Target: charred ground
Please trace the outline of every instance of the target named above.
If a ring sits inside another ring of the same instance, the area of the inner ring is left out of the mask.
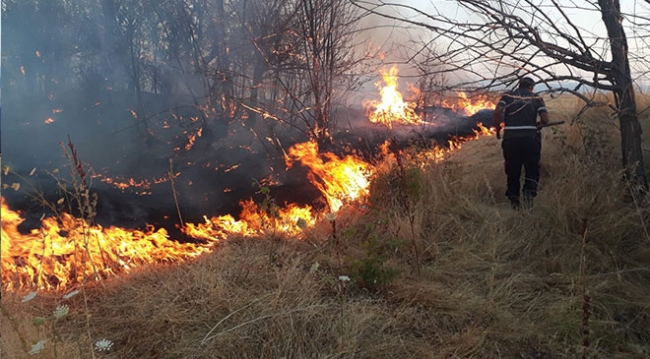
[[[201,107],[183,98],[164,101],[154,96],[149,99],[150,116],[145,118],[130,111],[136,105],[125,96],[114,95],[104,101],[83,101],[80,94],[70,94],[61,99],[44,99],[40,102],[17,99],[7,102],[3,144],[4,164],[11,168],[11,173],[4,178],[5,183],[22,183],[19,191],[5,190],[3,194],[11,208],[21,209],[26,219],[21,227],[25,232],[38,226],[43,213],[50,214],[43,204],[33,198],[35,193],[41,193],[44,200],[54,203],[62,196],[59,185],[70,179],[70,159],[63,154],[75,150],[87,173],[92,191],[98,194],[96,223],[105,226],[115,225],[127,228],[143,228],[148,224],[167,229],[174,239],[186,240],[178,228],[180,221],[176,207],[177,201],[183,221],[193,223],[203,222],[204,216],[239,215],[241,201],[250,198],[257,202],[264,200],[258,189],[267,186],[273,199],[280,206],[292,203],[311,206],[319,210],[327,206],[321,194],[307,179],[307,170],[298,163],[287,169],[284,154],[295,143],[309,140],[305,135],[278,124],[270,133],[273,137],[261,138],[260,129],[231,124],[222,128],[209,127],[205,119]],[[478,123],[490,127],[492,110],[484,110],[470,117],[460,115],[450,109],[439,107],[428,107],[421,112],[424,122],[420,125],[396,125],[392,128],[370,123],[362,108],[346,107],[335,111],[337,124],[329,151],[339,156],[354,154],[371,163],[380,155],[380,145],[390,139],[403,148],[414,145],[424,148],[447,145],[449,139],[473,135]],[[148,121],[150,132],[144,137],[135,129],[140,121]],[[172,189],[170,172],[173,176],[176,200]]]

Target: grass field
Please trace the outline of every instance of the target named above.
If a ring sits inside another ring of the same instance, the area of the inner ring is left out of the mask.
[[[367,205],[346,208],[333,223],[324,221],[300,238],[235,238],[220,243],[213,252],[180,264],[150,266],[90,287],[66,301],[61,293],[44,293],[23,304],[25,293],[2,292],[2,358],[557,358],[650,358],[650,212],[647,198],[628,199],[620,183],[620,148],[616,125],[604,108],[591,109],[573,121],[580,108],[576,100],[565,97],[547,101],[552,121],[566,120],[563,126],[544,129],[540,190],[533,209],[514,211],[507,202],[500,142],[491,136],[466,143],[441,164],[405,159],[405,172],[387,171],[374,180]],[[114,343],[109,352],[91,351],[94,342],[105,337]],[[70,312],[56,321],[49,317],[60,304],[67,304]],[[43,349],[36,355],[26,354],[35,342],[48,337]],[[642,114],[643,126],[650,128],[649,109]],[[645,109],[650,101],[641,99],[638,108]],[[646,129],[646,147],[650,140]]]

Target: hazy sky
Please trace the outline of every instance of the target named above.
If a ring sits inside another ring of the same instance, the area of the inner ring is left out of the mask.
[[[650,4],[640,0],[626,0],[621,2],[623,14],[635,14],[639,17],[633,19],[629,17],[624,19],[623,23],[626,28],[626,34],[630,48],[630,58],[633,68],[638,74],[650,72],[650,65],[646,59],[650,58]],[[578,29],[588,44],[594,44],[591,51],[605,59],[610,58],[606,32],[599,9],[595,1],[567,0],[557,0],[560,5],[564,5],[563,10],[567,16]],[[386,46],[390,51],[389,43],[395,43],[415,51],[419,46],[412,41],[417,38],[426,41],[432,34],[427,30],[413,25],[394,28],[388,27],[386,19],[366,19],[366,24],[371,26],[382,24],[387,25],[382,30],[375,30],[369,41],[375,44]],[[393,2],[412,6],[432,15],[437,13],[456,20],[476,22],[480,21],[480,17],[459,6],[456,1],[417,0],[393,0]],[[561,14],[552,8],[552,4],[546,0],[535,0],[539,4],[547,4],[549,10],[548,14],[563,31],[574,33]],[[650,80],[645,75],[637,78],[637,83],[644,87],[648,87]],[[413,13],[401,10],[400,15],[414,19],[420,19]],[[408,66],[402,65],[399,70],[408,78],[409,72]],[[403,49],[402,54],[398,51],[392,52],[401,59],[408,55]],[[389,58],[388,62],[398,60]],[[636,20],[637,24],[633,24],[631,20]],[[424,18],[423,22],[431,22]]]

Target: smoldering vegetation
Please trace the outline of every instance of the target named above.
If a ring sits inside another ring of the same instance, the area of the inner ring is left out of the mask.
[[[420,126],[397,126],[391,130],[368,123],[363,108],[345,100],[360,84],[359,66],[370,54],[355,51],[360,39],[353,36],[356,13],[347,1],[325,1],[309,14],[300,1],[208,1],[166,2],[91,0],[77,2],[35,1],[6,1],[4,10],[3,89],[3,164],[12,169],[4,183],[22,183],[23,191],[3,191],[10,206],[26,211],[25,228],[36,226],[45,209],[30,198],[34,191],[42,192],[47,201],[56,201],[60,196],[57,182],[68,180],[72,165],[63,152],[73,146],[91,179],[92,190],[98,194],[98,223],[137,227],[149,223],[164,227],[175,206],[170,180],[173,176],[178,203],[187,221],[201,221],[202,215],[238,214],[240,200],[258,195],[259,185],[272,186],[278,202],[318,203],[319,193],[306,181],[303,169],[286,169],[283,155],[292,144],[309,140],[319,141],[324,149],[339,154],[354,152],[370,160],[381,142],[393,138],[403,145],[417,142],[424,146],[446,143],[450,135],[471,134],[476,121],[440,107],[425,114],[431,124]],[[336,39],[327,50],[309,43],[309,31],[300,20],[315,16],[331,20],[328,33]],[[317,65],[309,62],[305,54],[321,56],[320,50],[336,55],[336,62],[327,64],[332,71],[310,83]]]

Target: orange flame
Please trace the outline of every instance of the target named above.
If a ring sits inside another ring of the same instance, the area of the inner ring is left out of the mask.
[[[316,143],[311,142],[297,144],[290,148],[285,159],[287,166],[291,167],[296,160],[310,169],[308,176],[310,181],[323,195],[326,199],[331,212],[336,212],[346,203],[348,203],[368,194],[369,178],[372,172],[371,165],[356,157],[351,155],[340,158],[332,153],[318,154]]]
[[[42,228],[32,230],[26,234],[21,234],[17,227],[23,221],[19,213],[11,210],[2,198],[1,208],[2,222],[2,283],[7,289],[28,288],[53,288],[64,287],[89,280],[97,280],[114,274],[127,273],[133,268],[146,263],[171,261],[193,256],[205,251],[206,247],[188,243],[180,243],[167,240],[167,232],[163,229],[130,230],[114,227],[104,228],[98,225],[90,225],[82,219],[75,218],[65,213],[59,219],[52,217],[42,219]]]
[[[405,102],[402,95],[398,89],[398,71],[395,65],[388,71],[382,70],[383,86],[381,81],[376,84],[380,89],[381,101],[371,100],[364,100],[363,105],[371,122],[382,124],[392,129],[393,123],[412,124],[417,124],[422,122],[421,118],[415,111],[417,104],[413,102]]]
[[[199,243],[182,243],[169,239],[167,231],[149,226],[144,230],[100,226],[64,213],[59,217],[44,218],[41,222],[41,227],[24,234],[17,229],[23,221],[19,212],[11,210],[2,197],[1,210],[1,244],[2,284],[8,290],[33,288],[44,289],[61,288],[129,272],[135,268],[146,264],[178,261],[196,256],[210,250],[213,244],[232,235],[255,236],[272,232],[300,235],[305,228],[313,227],[319,214],[315,214],[310,206],[299,207],[295,204],[279,206],[272,202],[258,205],[251,199],[240,202],[242,210],[237,221],[232,215],[217,216],[210,218],[204,217],[204,222],[196,224],[186,223],[180,230],[191,238],[201,239]],[[334,213],[342,209],[343,205],[367,197],[371,174],[378,168],[353,155],[340,157],[332,153],[318,154],[316,143],[308,142],[295,145],[289,149],[285,159],[287,166],[291,166],[298,161],[310,170],[308,178],[321,192],[327,201],[330,212]],[[493,132],[480,125],[475,137],[451,139],[448,148],[436,147],[422,154],[417,163],[423,163],[427,160],[440,161],[448,153],[459,148],[461,143]],[[384,144],[384,156],[390,160],[391,155]]]
[[[486,128],[481,122],[477,122],[477,127],[480,129],[472,131],[475,133],[475,137],[472,139],[477,139],[482,136],[488,136],[495,135],[496,133],[496,128],[494,127]]]
[[[1,249],[2,283],[6,289],[32,288],[47,289],[60,288],[130,272],[134,268],[145,264],[177,261],[196,256],[209,250],[214,243],[231,235],[243,235],[252,236],[266,233],[270,230],[296,235],[304,228],[312,226],[316,223],[309,206],[301,207],[293,205],[274,211],[262,211],[252,200],[242,201],[241,220],[236,220],[229,215],[207,219],[201,224],[188,224],[180,229],[190,237],[200,239],[202,244],[177,242],[169,239],[167,231],[149,226],[144,230],[111,227],[105,228],[99,225],[90,225],[86,221],[64,213],[58,218],[53,217],[43,218],[40,229],[33,229],[27,234],[20,233],[18,227],[24,220],[19,213],[10,209],[2,197],[1,211],[2,219]]]
[[[185,234],[195,238],[225,238],[232,235],[254,236],[266,233],[270,231],[275,231],[292,235],[298,235],[304,228],[313,226],[316,223],[310,206],[300,207],[292,204],[282,208],[270,208],[263,210],[254,202],[251,199],[240,202],[242,209],[240,216],[240,220],[236,220],[230,215],[219,216],[210,218],[204,217],[204,223],[196,224],[189,223],[182,229]]]
[[[443,106],[451,109],[457,112],[461,112],[465,115],[470,116],[476,113],[482,109],[491,109],[495,107],[494,102],[488,100],[486,95],[482,95],[478,94],[474,96],[470,99],[466,93],[461,91],[457,95],[456,102],[452,102],[451,100],[447,99],[443,100],[441,104]]]

